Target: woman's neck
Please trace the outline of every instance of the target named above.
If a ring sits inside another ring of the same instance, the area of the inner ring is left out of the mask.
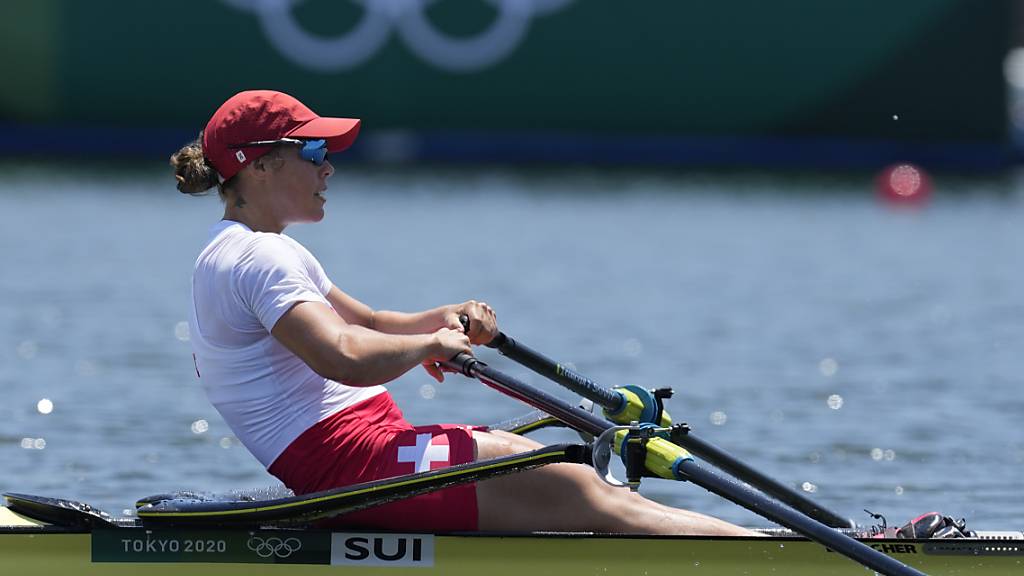
[[[281,233],[286,225],[278,221],[268,210],[261,210],[258,205],[246,201],[240,196],[228,198],[225,208],[223,219],[242,223],[254,231],[262,232]]]

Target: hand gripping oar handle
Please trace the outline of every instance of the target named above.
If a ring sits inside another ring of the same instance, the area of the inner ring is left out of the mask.
[[[685,450],[662,438],[653,438],[649,444],[645,465],[651,472],[661,477],[686,480],[783,526],[789,528],[886,576],[927,576],[921,572],[859,542],[850,537],[729,478],[725,477],[689,458]],[[463,353],[444,363],[447,368],[477,379],[490,387],[548,413],[576,429],[597,436],[614,425],[601,417],[583,410],[492,368],[468,354]]]
[[[829,526],[845,528],[855,527],[855,522],[818,504],[803,494],[758,471],[719,448],[690,433],[673,438],[674,442],[688,449],[696,455],[749,484]],[[608,390],[595,382],[570,370],[500,332],[488,345],[511,359],[556,382],[608,409],[610,405],[620,407],[612,402],[622,402],[624,397],[617,392]]]

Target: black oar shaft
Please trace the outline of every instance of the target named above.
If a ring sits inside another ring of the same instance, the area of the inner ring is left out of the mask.
[[[448,367],[470,377],[476,378],[485,384],[509,396],[550,414],[572,428],[596,436],[612,424],[602,418],[572,405],[543,391],[530,386],[491,368],[468,354],[459,354],[456,358],[446,363]]]
[[[714,471],[703,467],[695,461],[687,461],[679,467],[689,481],[777,523],[798,532],[836,552],[840,553],[882,574],[889,576],[925,576],[923,573],[842,533],[792,509],[766,497],[750,488],[717,475]]]
[[[850,519],[824,507],[797,491],[744,464],[726,452],[691,434],[684,440],[676,442],[705,460],[785,503],[829,526],[847,528],[855,526]],[[488,346],[539,374],[552,380],[614,412],[621,407],[622,396],[571,370],[523,344],[500,332]]]
[[[798,492],[753,468],[713,445],[691,434],[676,435],[672,438],[673,442],[687,449],[695,455],[764,492],[776,498],[786,504],[831,527],[855,527],[851,521],[820,505]]]
[[[498,334],[487,346],[496,349],[502,354],[523,365],[537,373],[553,380],[572,391],[613,412],[617,411],[622,408],[623,397],[619,394],[605,388],[559,363],[499,332]]]
[[[798,532],[886,576],[927,576],[922,573],[833,529],[731,479],[723,477],[691,460],[684,463],[680,468],[690,482],[783,526]],[[596,436],[615,425],[605,419],[576,407],[490,367],[467,354],[460,354],[445,364],[449,368],[478,379],[487,385],[548,413],[576,429]]]

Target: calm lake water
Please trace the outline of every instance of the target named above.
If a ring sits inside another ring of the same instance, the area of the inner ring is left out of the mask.
[[[857,521],[871,523],[862,508],[883,513],[894,524],[933,509],[968,520],[969,528],[1024,529],[1020,476],[1024,468],[1024,378],[1019,361],[1024,350],[1024,183],[1013,176],[981,180],[938,178],[933,203],[923,210],[892,210],[874,199],[871,176],[706,175],[572,169],[522,172],[509,169],[343,169],[332,180],[324,223],[288,230],[318,256],[336,284],[376,308],[412,310],[476,297],[496,306],[503,331],[606,385],[674,386],[669,408],[676,420],[690,422],[696,433]],[[218,199],[180,196],[162,166],[108,169],[0,164],[0,267],[0,489],[83,500],[116,513],[143,496],[176,489],[222,490],[266,486],[276,483],[238,443],[204,396],[193,369],[185,323],[192,263],[221,210]],[[418,369],[388,386],[411,421],[491,423],[528,411],[471,379],[452,376],[440,386]],[[650,480],[642,490],[651,497],[753,526],[767,522],[692,485]],[[488,349],[479,356],[502,370],[572,398]],[[571,432],[540,433],[541,441],[572,441]]]

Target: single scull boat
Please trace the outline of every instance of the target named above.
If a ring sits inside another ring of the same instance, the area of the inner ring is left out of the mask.
[[[1024,533],[1017,531],[976,531],[959,538],[909,538],[871,537],[847,519],[750,467],[694,435],[686,424],[673,424],[661,404],[670,391],[647,391],[635,386],[608,390],[501,334],[491,345],[507,356],[577,392],[604,409],[604,418],[560,400],[493,369],[470,355],[459,355],[446,365],[542,411],[533,417],[510,422],[505,428],[522,433],[557,421],[594,440],[586,443],[548,446],[531,452],[304,495],[239,492],[221,496],[195,493],[158,495],[138,500],[135,516],[116,518],[80,502],[12,493],[5,494],[6,506],[0,506],[0,573],[21,576],[43,574],[111,575],[122,574],[299,574],[331,571],[429,574],[552,575],[636,574],[861,575],[866,567],[886,576],[1024,574]],[[626,469],[626,484],[635,488],[644,476],[689,481],[785,527],[765,532],[768,538],[538,533],[506,534],[466,533],[408,534],[317,529],[318,520],[446,487],[560,462],[590,463],[607,481],[619,483],[607,473],[612,452],[620,454]],[[687,447],[717,469],[695,462]]]

